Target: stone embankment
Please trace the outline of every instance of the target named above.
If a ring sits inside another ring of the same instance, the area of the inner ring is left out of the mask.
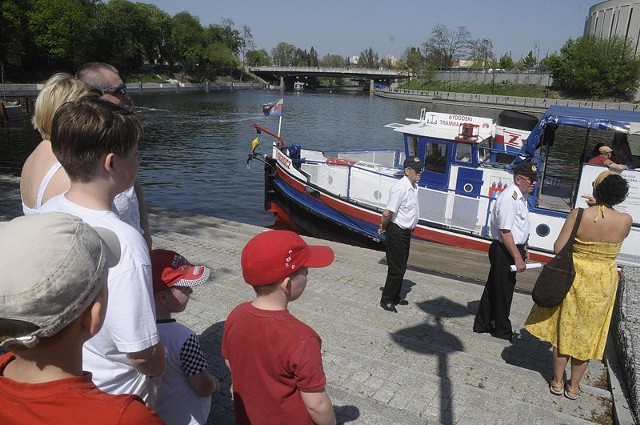
[[[566,424],[613,424],[612,408],[625,403],[618,393],[609,389],[606,366],[602,362],[592,361],[583,382],[583,393],[577,401],[551,395],[546,381],[552,374],[550,346],[521,331],[532,304],[530,296],[521,290],[514,294],[511,319],[514,327],[521,334],[514,343],[471,332],[472,322],[483,288],[464,277],[432,272],[426,267],[409,269],[405,278],[403,293],[410,304],[400,307],[397,315],[379,308],[380,288],[387,274],[384,253],[306,237],[307,242],[330,245],[336,253],[336,260],[330,267],[310,270],[308,287],[302,297],[290,305],[291,312],[313,327],[323,338],[323,355],[328,391],[334,404],[339,423],[368,424]],[[221,380],[222,392],[214,396],[209,424],[234,424],[229,373],[219,352],[224,322],[233,306],[253,298],[253,291],[242,279],[240,264],[241,249],[250,238],[266,229],[240,223],[150,206],[154,247],[177,250],[192,262],[205,264],[213,270],[211,282],[195,288],[187,310],[176,317],[199,335],[212,371]],[[18,178],[0,176],[0,220],[8,220],[20,213]],[[621,416],[621,423],[632,423],[627,410],[627,416]],[[612,381],[614,389],[621,385]]]

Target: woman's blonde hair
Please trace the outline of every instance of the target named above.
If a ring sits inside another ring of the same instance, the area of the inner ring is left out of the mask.
[[[88,95],[99,96],[103,95],[98,90],[91,88],[81,81],[74,78],[71,74],[65,73],[56,73],[46,81],[36,99],[32,121],[34,128],[38,130],[45,141],[50,139],[53,120],[55,113],[64,103],[77,100]]]

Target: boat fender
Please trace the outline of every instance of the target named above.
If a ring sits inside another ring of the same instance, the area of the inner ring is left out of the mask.
[[[344,166],[349,166],[353,165],[357,162],[356,161],[344,159],[342,158],[332,157],[328,157],[325,162],[329,165]]]

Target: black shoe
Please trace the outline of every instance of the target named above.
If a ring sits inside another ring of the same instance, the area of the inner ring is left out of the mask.
[[[384,310],[392,312],[397,313],[397,311],[393,303],[385,303],[382,301],[381,300],[380,305]]]
[[[409,302],[405,299],[401,299],[393,303],[396,305],[398,305],[405,306],[409,304]]]
[[[493,334],[495,329],[494,328],[492,325],[490,325],[485,329],[474,326],[473,331],[476,333],[488,333]]]

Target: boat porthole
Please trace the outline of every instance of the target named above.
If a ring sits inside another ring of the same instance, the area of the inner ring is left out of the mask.
[[[550,229],[548,225],[544,224],[541,224],[536,227],[536,234],[541,237],[545,237],[549,235],[550,233]]]
[[[465,183],[467,184],[464,184],[463,189],[466,193],[468,193],[472,192],[473,188],[473,185],[469,183]]]
[[[328,184],[331,184],[329,185],[333,184],[333,176],[329,175],[328,178]]]
[[[373,195],[376,200],[380,200],[382,196],[382,195],[381,191],[377,190],[375,190]]]

